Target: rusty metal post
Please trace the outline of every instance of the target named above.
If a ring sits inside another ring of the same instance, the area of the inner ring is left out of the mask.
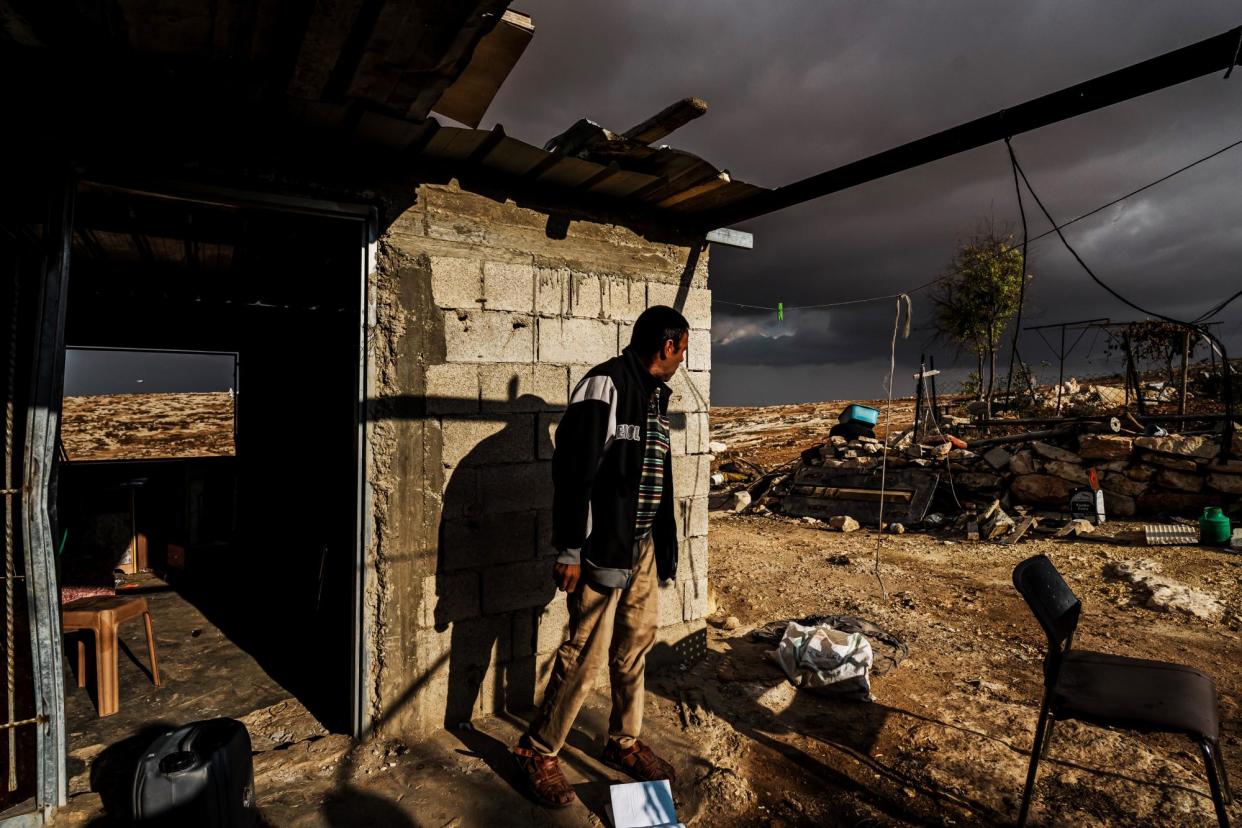
[[[1189,354],[1191,341],[1190,329],[1183,331],[1183,338],[1181,360],[1181,380],[1179,394],[1178,415],[1186,415],[1187,395]]]

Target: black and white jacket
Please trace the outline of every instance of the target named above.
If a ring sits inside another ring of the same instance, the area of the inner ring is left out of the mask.
[[[553,546],[561,552],[557,562],[583,565],[585,578],[598,587],[613,588],[627,587],[632,576],[637,552],[635,533],[639,485],[644,457],[648,401],[658,387],[661,415],[666,413],[671,389],[650,374],[628,347],[622,354],[593,368],[575,387],[566,412],[557,427],[552,469],[554,483]],[[652,528],[658,578],[675,579],[678,554],[671,458],[665,463],[663,494]]]

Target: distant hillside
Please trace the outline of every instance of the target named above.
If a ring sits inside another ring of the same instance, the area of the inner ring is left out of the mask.
[[[227,392],[209,393],[157,393],[66,397],[63,404],[62,439],[70,461],[91,460],[178,458],[216,456],[234,455],[234,398]]]

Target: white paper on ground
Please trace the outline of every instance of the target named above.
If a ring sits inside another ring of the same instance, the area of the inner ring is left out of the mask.
[[[615,828],[685,828],[677,819],[670,786],[667,780],[621,784],[611,786],[611,814]]]

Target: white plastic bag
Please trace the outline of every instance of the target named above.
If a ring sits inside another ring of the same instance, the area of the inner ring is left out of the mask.
[[[873,663],[873,652],[869,641],[860,633],[843,633],[826,624],[806,626],[790,621],[777,648],[769,654],[782,668],[791,682],[797,687],[869,701],[870,697],[869,673]]]

